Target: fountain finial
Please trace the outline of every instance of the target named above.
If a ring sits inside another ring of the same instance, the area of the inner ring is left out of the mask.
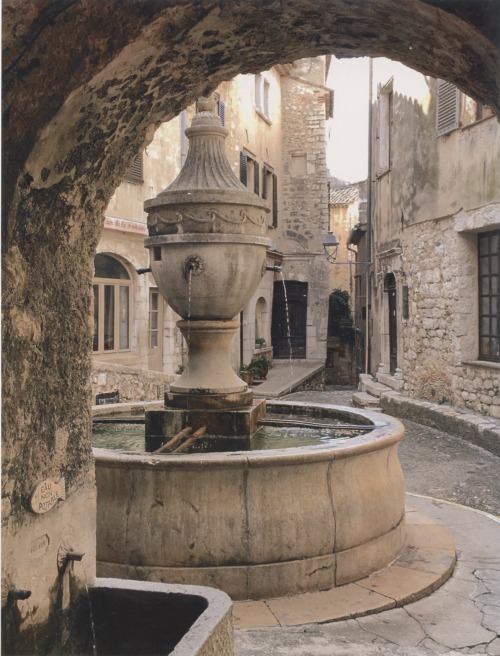
[[[206,112],[216,113],[216,102],[212,93],[210,96],[198,98],[197,103],[197,113]]]

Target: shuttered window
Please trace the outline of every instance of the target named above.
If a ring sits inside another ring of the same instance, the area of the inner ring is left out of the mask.
[[[246,187],[247,183],[247,155],[244,151],[240,151],[240,180]]]
[[[143,156],[142,152],[137,155],[132,164],[128,170],[123,177],[123,180],[129,182],[133,184],[143,184],[144,181],[143,176]]]
[[[248,188],[254,191],[255,194],[260,195],[260,167],[257,161],[245,151],[240,151],[240,181]]]
[[[445,135],[459,127],[459,105],[460,95],[458,89],[452,84],[443,80],[437,80],[436,125],[436,132],[438,137]]]
[[[278,222],[278,201],[277,176],[274,172],[272,175],[273,186],[272,205],[272,226],[277,228]]]

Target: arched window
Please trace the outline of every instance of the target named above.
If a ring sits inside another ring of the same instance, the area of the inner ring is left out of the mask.
[[[94,323],[93,352],[100,353],[128,350],[130,346],[130,294],[131,282],[129,274],[123,265],[114,257],[103,254],[96,254],[94,261],[94,280],[93,284],[94,298]]]

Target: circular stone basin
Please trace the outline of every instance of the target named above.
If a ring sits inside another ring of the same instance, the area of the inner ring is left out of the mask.
[[[352,423],[355,416],[361,424],[373,423],[373,431],[336,444],[270,450],[165,456],[143,453],[133,454],[94,448],[98,498],[97,509],[97,568],[99,576],[206,585],[222,589],[234,599],[262,599],[328,589],[361,579],[392,562],[404,546],[404,480],[396,449],[404,431],[402,424],[394,418],[377,413],[330,405],[289,402],[268,402],[268,409],[320,417],[330,417]]]

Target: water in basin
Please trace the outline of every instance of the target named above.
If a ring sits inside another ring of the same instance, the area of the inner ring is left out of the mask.
[[[367,428],[373,429],[373,426],[364,426],[344,428],[335,426],[342,423],[334,420],[314,421],[318,424],[314,427],[295,425],[302,421],[306,424],[311,421],[310,417],[293,416],[294,425],[262,425],[248,442],[247,450],[260,450],[279,449],[302,446],[316,446],[343,442],[355,436],[366,433]],[[144,424],[138,422],[94,421],[93,428],[93,446],[107,449],[143,452],[145,443]],[[207,450],[210,440],[201,439],[196,444],[196,452]],[[267,419],[271,421],[275,419],[287,419],[281,415],[268,414]],[[243,450],[240,444],[237,450]]]

